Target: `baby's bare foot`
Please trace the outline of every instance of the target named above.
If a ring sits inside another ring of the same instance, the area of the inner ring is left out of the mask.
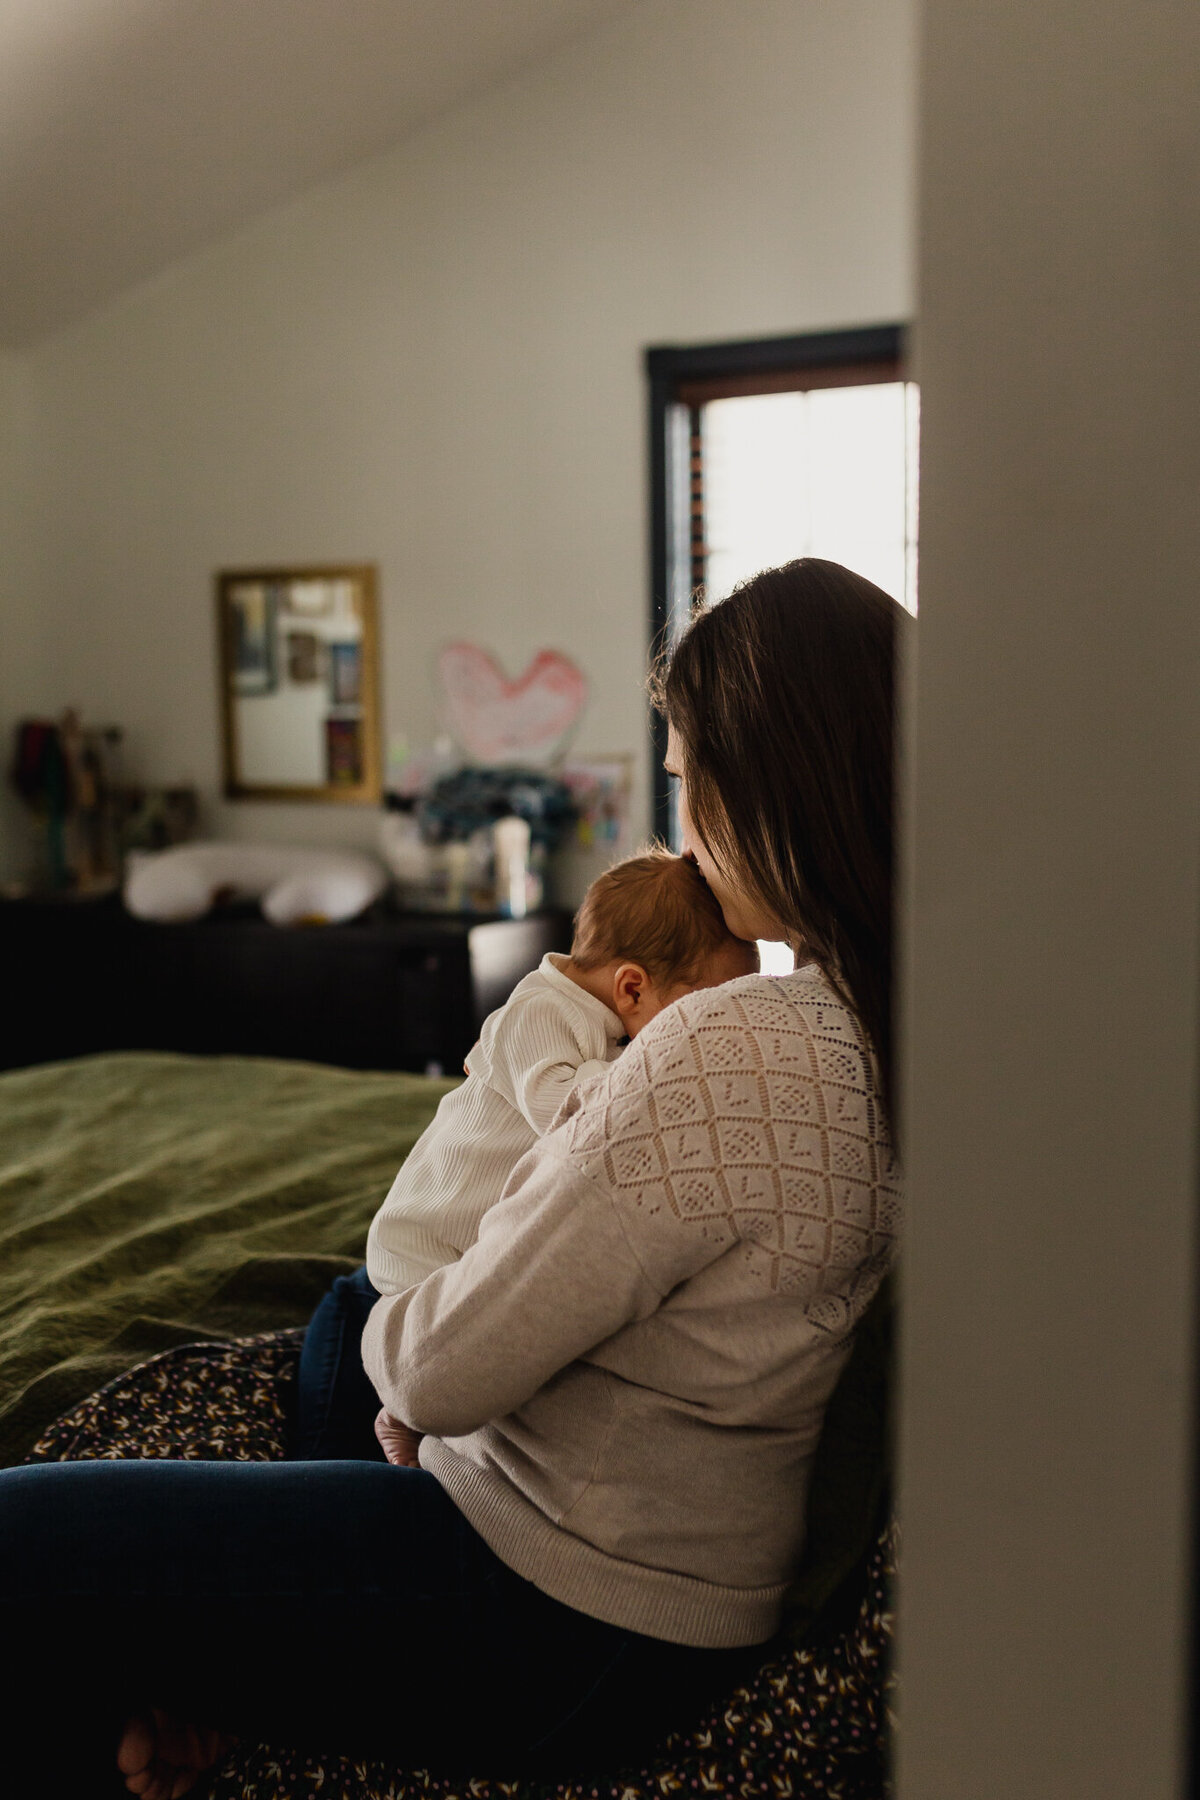
[[[117,1750],[117,1763],[128,1790],[140,1800],[179,1800],[194,1784],[200,1774],[225,1757],[236,1741],[212,1728],[198,1727],[183,1722],[157,1708],[129,1718]]]

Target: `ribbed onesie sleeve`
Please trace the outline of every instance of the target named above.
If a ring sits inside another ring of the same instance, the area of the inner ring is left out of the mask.
[[[515,1109],[538,1137],[545,1135],[574,1086],[606,1071],[611,1041],[602,1023],[579,1008],[566,1008],[560,995],[550,988],[521,994],[485,1022],[479,1045],[467,1059],[468,1072],[478,1069],[492,1090]]]
[[[592,1078],[604,1074],[617,1054],[623,1028],[617,1015],[562,974],[558,959],[549,956],[484,1023],[481,1036],[467,1058],[467,1081],[441,1101],[434,1119],[408,1156],[369,1229],[366,1260],[369,1277],[383,1295],[402,1292],[458,1258],[475,1243],[483,1217],[499,1198],[514,1167],[550,1126],[568,1096]]]

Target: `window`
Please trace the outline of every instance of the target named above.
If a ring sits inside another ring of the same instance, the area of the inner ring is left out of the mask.
[[[651,406],[652,530],[652,640],[656,649],[671,643],[685,625],[701,592],[718,599],[759,569],[810,554],[853,567],[916,611],[918,392],[905,377],[902,328],[890,326],[751,342],[651,349],[646,354]],[[679,842],[671,788],[661,770],[666,725],[655,720],[654,829],[669,843]],[[774,959],[764,946],[764,968]]]

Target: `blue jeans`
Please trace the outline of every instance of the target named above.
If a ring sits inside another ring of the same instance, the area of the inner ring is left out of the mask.
[[[306,1332],[298,1374],[295,1423],[291,1454],[297,1459],[352,1459],[386,1462],[386,1457],[374,1433],[374,1422],[381,1405],[361,1363],[361,1335],[370,1311],[378,1297],[364,1266],[351,1275],[337,1278],[315,1311]]]
[[[156,1704],[253,1740],[470,1775],[573,1774],[621,1766],[738,1680],[763,1652],[701,1650],[673,1645],[609,1625],[552,1600],[497,1559],[430,1474],[372,1460],[322,1458],[279,1463],[87,1462],[0,1470],[0,1641],[18,1652],[0,1686],[5,1702],[4,1791],[93,1797],[124,1792],[113,1773],[112,1748],[123,1719],[137,1706]],[[353,1315],[367,1295],[350,1280],[322,1310],[308,1370],[332,1371],[326,1427],[339,1435],[338,1403],[355,1393]],[[327,1357],[326,1327],[341,1331],[341,1356]],[[379,1403],[357,1392],[362,1414]]]

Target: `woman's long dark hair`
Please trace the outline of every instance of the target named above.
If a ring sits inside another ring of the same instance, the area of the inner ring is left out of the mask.
[[[870,582],[833,562],[806,558],[757,574],[693,620],[656,683],[656,697],[679,741],[691,817],[718,867],[794,935],[853,1007],[879,1060],[885,1106],[894,1113],[893,1031],[895,699],[898,636],[908,618],[902,607]]]

